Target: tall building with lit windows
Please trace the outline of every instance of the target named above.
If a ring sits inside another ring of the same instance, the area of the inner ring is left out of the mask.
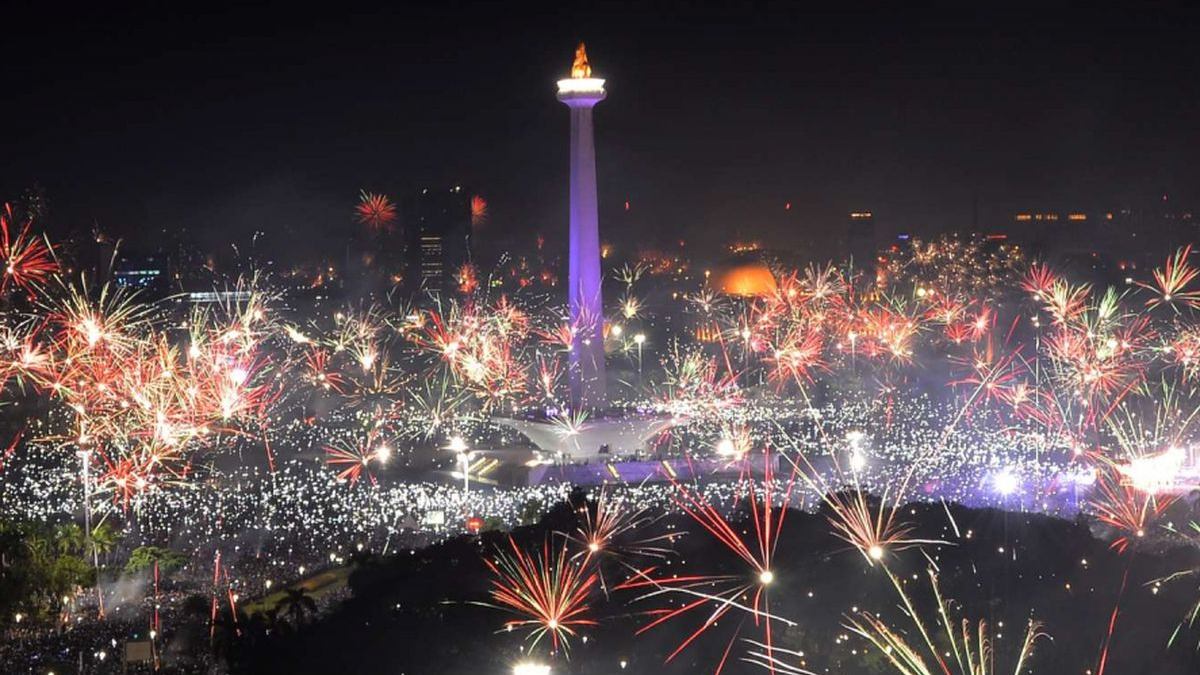
[[[1061,210],[1040,208],[1020,211],[1012,215],[1011,233],[1032,252],[1048,260],[1074,264],[1078,273],[1108,273],[1118,281],[1123,280],[1129,271],[1160,264],[1162,257],[1179,247],[1195,241],[1200,231],[1191,211],[1178,205],[1163,196],[1134,207],[1115,208],[1103,210]],[[1108,284],[1110,279],[1097,280]]]
[[[471,261],[472,217],[470,192],[461,186],[449,188],[426,188],[410,196],[401,203],[402,226],[404,235],[405,260],[403,276],[404,287],[410,291],[429,291],[436,292],[451,288],[461,267]]]
[[[1192,242],[1198,233],[1190,210],[1175,207],[1169,208],[1165,199],[1162,203],[1140,208],[1124,208],[1100,211],[1067,211],[1036,209],[1019,212],[1013,215],[1012,231],[1020,240],[1049,253],[1097,253],[1109,255],[1115,259],[1131,261],[1139,256],[1146,257],[1141,262],[1155,261],[1161,252]]]
[[[122,254],[117,258],[111,269],[111,280],[117,286],[138,291],[148,298],[157,298],[165,295],[169,286],[167,279],[168,266],[166,256],[160,253],[155,255]]]

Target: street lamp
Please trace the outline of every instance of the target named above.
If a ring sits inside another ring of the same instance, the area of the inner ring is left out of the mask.
[[[460,469],[463,477],[464,501],[466,500],[469,494],[469,466],[470,458],[472,453],[468,452],[462,452],[457,455],[460,463]]]
[[[457,435],[450,438],[446,449],[456,453],[463,479],[463,491],[464,513],[469,509],[467,502],[469,495],[469,462],[472,454],[469,450],[466,442],[462,436]]]
[[[846,439],[850,447],[850,456],[849,461],[851,470],[855,472],[862,471],[866,465],[866,458],[862,451],[863,441],[865,437],[864,432],[857,430],[847,432]]]
[[[744,326],[740,334],[742,339],[743,364],[743,368],[748,370],[752,344],[752,333],[749,326]]]
[[[734,441],[729,438],[723,438],[716,444],[716,453],[721,456],[732,456],[737,454],[737,447]]]
[[[1014,473],[1012,469],[1006,467],[1004,470],[994,476],[993,480],[996,491],[1006,498],[1016,492],[1020,487],[1020,478]]]

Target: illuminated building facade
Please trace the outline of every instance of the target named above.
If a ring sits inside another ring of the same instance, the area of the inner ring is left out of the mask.
[[[121,287],[149,291],[157,290],[165,284],[166,271],[165,260],[154,256],[122,256],[112,271],[112,280],[114,284]]]
[[[407,289],[437,292],[453,287],[455,276],[461,267],[471,261],[472,213],[470,193],[460,186],[447,189],[424,189],[408,198],[402,205],[405,248],[404,282]]]
[[[171,288],[170,271],[173,267],[165,253],[159,252],[151,255],[122,254],[110,259],[111,265],[108,278],[114,286],[137,291],[144,299],[161,299],[167,296]]]
[[[604,79],[592,78],[584,44],[578,46],[570,78],[558,81],[557,99],[570,108],[570,144],[568,305],[575,334],[570,356],[569,378],[573,405],[581,409],[598,408],[605,402],[605,369],[603,339],[603,314],[595,157],[592,115],[592,108],[605,98]]]
[[[1012,230],[1022,239],[1050,254],[1101,254],[1111,256],[1114,260],[1131,262],[1139,258],[1145,263],[1157,260],[1161,252],[1193,242],[1197,234],[1196,222],[1190,210],[1178,208],[1164,196],[1160,201],[1137,208],[1126,208],[1098,211],[1032,209],[1013,214]]]

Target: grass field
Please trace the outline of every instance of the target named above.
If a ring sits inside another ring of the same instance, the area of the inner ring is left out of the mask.
[[[304,588],[307,595],[318,601],[325,595],[338,591],[346,586],[351,571],[350,567],[341,567],[322,572],[280,588],[266,596],[243,605],[243,608],[247,615],[251,615],[272,610],[286,597],[286,591],[290,589]]]

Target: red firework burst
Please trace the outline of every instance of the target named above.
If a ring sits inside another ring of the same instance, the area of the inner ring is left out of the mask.
[[[1156,495],[1142,491],[1123,481],[1116,470],[1100,470],[1096,482],[1097,496],[1089,502],[1098,519],[1102,522],[1118,530],[1121,534],[1110,546],[1123,554],[1136,539],[1144,537],[1150,524],[1170,506],[1175,499],[1168,495]]]
[[[329,352],[321,347],[308,352],[305,358],[308,377],[312,383],[327,390],[331,390],[339,394],[343,394],[346,383],[345,378],[338,372],[329,368]]]
[[[372,431],[360,442],[343,443],[336,446],[324,446],[327,465],[341,469],[337,476],[339,481],[348,481],[352,484],[357,482],[365,471],[372,485],[376,484],[376,479],[369,469],[372,464],[385,465],[393,453],[390,445],[382,440],[378,429]]]
[[[1045,300],[1050,294],[1052,289],[1057,281],[1057,277],[1046,265],[1039,263],[1034,263],[1030,267],[1025,277],[1021,283],[1021,287],[1039,300]]]
[[[598,624],[587,616],[590,609],[588,601],[598,581],[596,572],[587,572],[584,565],[571,561],[566,539],[561,541],[552,553],[550,541],[543,542],[542,550],[527,554],[509,537],[511,553],[499,551],[493,560],[484,561],[494,575],[491,594],[494,601],[521,617],[507,622],[505,627],[528,629],[532,649],[549,634],[554,650],[568,651],[568,637],[577,636],[577,628]]]
[[[824,346],[822,335],[815,329],[803,326],[794,326],[775,343],[772,355],[764,360],[772,366],[768,377],[781,388],[788,382],[792,381],[801,386],[812,379],[811,372],[824,366],[821,360]]]
[[[360,202],[355,208],[357,220],[375,232],[389,231],[393,228],[397,215],[395,206],[387,196],[363,191],[360,194]]]
[[[489,218],[488,203],[482,196],[476,195],[471,198],[471,220],[472,226],[477,228],[486,224]]]
[[[459,284],[459,289],[462,294],[469,295],[474,292],[479,288],[479,283],[477,273],[474,265],[468,263],[461,266],[457,273],[456,278]]]
[[[603,562],[609,560],[614,561],[627,570],[638,572],[628,560],[632,558],[651,558],[664,559],[671,551],[670,545],[679,535],[673,533],[641,538],[638,532],[657,521],[659,517],[651,515],[649,508],[630,508],[620,499],[613,498],[602,488],[593,508],[587,504],[580,508],[584,521],[574,534],[564,534],[569,539],[583,548],[572,559],[595,564],[601,587],[607,596],[608,586],[603,575]]]
[[[6,204],[4,212],[0,214],[0,261],[4,266],[3,276],[0,280],[0,291],[6,290],[10,284],[21,288],[33,295],[36,285],[43,283],[57,268],[51,248],[44,239],[30,234],[31,220],[27,221],[14,237],[10,228],[13,215],[11,205]]]
[[[1155,269],[1153,273],[1154,284],[1140,283],[1138,285],[1155,293],[1155,296],[1146,301],[1146,306],[1155,307],[1161,304],[1167,304],[1175,307],[1174,303],[1179,303],[1194,308],[1200,307],[1200,290],[1187,290],[1187,286],[1200,274],[1200,270],[1190,265],[1188,261],[1193,248],[1189,245],[1177,251],[1162,268]]]
[[[999,401],[1008,403],[1014,407],[1026,401],[1028,394],[1027,387],[1016,397],[1017,403],[1013,402],[1012,392],[1020,383],[1019,376],[1024,374],[1024,364],[1019,358],[1021,348],[1017,348],[1011,352],[998,353],[990,342],[982,349],[976,348],[970,359],[951,359],[968,367],[970,371],[965,377],[949,382],[950,386],[967,386],[972,388],[963,409],[967,409],[978,403],[987,403]]]
[[[98,492],[110,494],[112,502],[125,510],[142,495],[167,485],[181,482],[189,474],[188,466],[178,467],[179,453],[174,449],[154,444],[148,444],[115,455],[106,451],[97,451],[103,466],[97,481]]]
[[[617,589],[643,589],[648,592],[640,599],[679,594],[690,598],[680,607],[647,611],[654,619],[638,630],[638,635],[675,618],[688,615],[701,608],[711,608],[706,618],[666,659],[670,661],[732,610],[741,610],[751,616],[755,625],[764,627],[764,647],[769,656],[774,652],[771,622],[781,622],[791,626],[795,623],[770,613],[769,587],[776,582],[775,553],[798,474],[794,469],[782,493],[775,481],[771,453],[763,453],[764,471],[761,482],[754,480],[749,455],[739,495],[748,505],[752,537],[744,536],[740,523],[731,522],[723,510],[709,501],[702,493],[673,481],[677,491],[676,502],[680,509],[747,565],[745,575],[701,575],[655,576],[655,567],[639,572]],[[716,672],[721,673],[740,627],[731,639]]]

